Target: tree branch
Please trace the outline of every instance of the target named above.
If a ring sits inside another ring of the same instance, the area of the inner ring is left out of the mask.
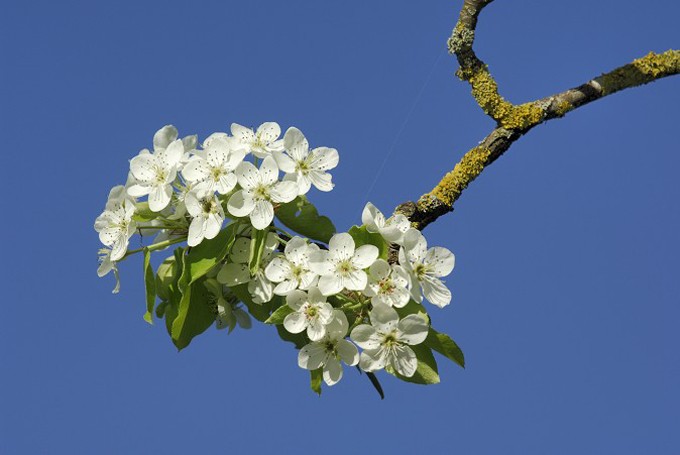
[[[417,202],[405,202],[394,210],[408,217],[414,227],[422,229],[441,216],[453,210],[453,205],[470,183],[489,165],[502,155],[518,139],[534,127],[548,120],[561,117],[570,111],[596,100],[624,89],[646,84],[655,80],[680,73],[680,50],[669,50],[660,54],[650,53],[643,57],[593,79],[582,85],[548,97],[515,106],[499,95],[497,83],[491,75],[486,64],[477,57],[472,48],[478,16],[482,9],[494,0],[465,0],[458,22],[448,43],[450,52],[456,55],[460,67],[456,75],[471,84],[473,96],[484,112],[496,121],[497,126],[479,145],[468,151],[449,173],[429,192],[420,197]]]

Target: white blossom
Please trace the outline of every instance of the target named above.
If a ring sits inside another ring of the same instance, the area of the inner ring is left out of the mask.
[[[422,317],[412,314],[400,320],[396,311],[392,308],[385,305],[375,305],[369,314],[371,325],[361,324],[352,330],[350,337],[362,350],[359,366],[365,371],[370,372],[382,369],[389,365],[402,376],[409,377],[413,376],[417,368],[417,359],[414,352],[408,345],[418,345],[426,339],[429,329],[428,324]]]
[[[109,193],[105,207],[106,210],[115,210],[119,206],[126,200],[131,203],[135,204],[137,200],[133,197],[128,195],[127,192],[126,186],[121,185],[117,185],[112,188]]]
[[[114,207],[113,210],[105,210],[95,221],[95,229],[99,234],[100,241],[106,246],[111,247],[110,257],[112,261],[117,261],[123,258],[126,253],[129,239],[134,233],[136,229],[136,222],[132,219],[135,209],[135,205],[125,198],[122,203]]]
[[[242,162],[236,169],[235,173],[242,189],[234,193],[229,199],[227,207],[229,212],[236,217],[242,217],[249,216],[252,224],[255,229],[261,230],[265,228],[272,222],[274,215],[273,203],[283,203],[292,201],[297,195],[297,185],[293,182],[278,182],[278,175],[279,171],[274,159],[268,155],[263,161],[259,170],[251,162]]]
[[[404,235],[409,229],[411,224],[407,218],[402,214],[398,214],[386,219],[380,210],[377,209],[372,203],[368,202],[362,212],[362,222],[370,233],[380,233],[386,241],[399,244],[403,242]]]
[[[333,319],[333,309],[318,289],[313,287],[308,292],[295,290],[286,296],[286,304],[295,311],[287,315],[283,322],[284,327],[288,332],[295,333],[300,333],[306,330],[307,335],[311,341],[319,341],[326,333],[326,327]]]
[[[190,246],[196,246],[204,239],[211,239],[217,236],[220,230],[225,217],[221,204],[213,192],[199,191],[192,191],[187,194],[185,199],[186,209],[192,217],[188,232],[187,244]]]
[[[103,248],[99,250],[99,260],[100,264],[98,268],[97,273],[100,278],[105,276],[112,271],[113,271],[116,282],[114,289],[112,291],[113,294],[117,294],[120,289],[120,280],[116,262],[111,260],[112,249],[108,248]]]
[[[380,254],[378,248],[373,245],[363,245],[355,249],[355,242],[348,232],[333,235],[330,241],[328,251],[323,250],[315,251],[310,254],[309,266],[312,271],[320,275],[318,286],[323,295],[329,296],[338,293],[344,289],[360,291],[364,290],[367,284],[367,275],[363,269],[370,267]]]
[[[237,324],[244,329],[250,329],[252,326],[252,322],[248,313],[240,307],[240,303],[236,297],[228,291],[225,292],[224,287],[214,279],[207,279],[204,284],[215,298],[216,312],[216,320],[215,325],[218,330],[228,328],[228,333],[231,333]]]
[[[350,366],[356,365],[359,361],[359,355],[356,346],[345,339],[349,326],[346,316],[341,310],[333,309],[333,320],[326,326],[326,334],[318,341],[312,342],[304,346],[300,351],[298,357],[298,365],[303,369],[314,370],[323,367],[323,378],[327,385],[331,386],[339,382],[343,375],[343,371],[340,360]]]
[[[281,133],[280,126],[274,122],[265,122],[259,126],[256,132],[251,129],[235,123],[231,123],[231,132],[234,138],[247,147],[257,158],[265,158],[271,155],[275,151],[281,151],[283,147],[282,141],[278,139]]]
[[[274,290],[274,294],[284,296],[296,289],[306,290],[315,285],[318,279],[318,275],[309,269],[309,257],[312,252],[320,250],[316,244],[310,244],[306,239],[296,236],[289,240],[285,247],[283,256],[275,256],[265,269],[265,276],[271,281],[277,284]]]
[[[285,180],[293,180],[297,182],[299,189],[299,194],[306,194],[310,189],[312,184],[319,190],[327,192],[333,189],[332,177],[327,171],[337,167],[339,160],[338,151],[332,148],[324,147],[314,148],[310,153],[308,141],[299,129],[292,127],[285,132],[283,143],[287,154],[275,153],[274,157],[282,170],[287,173]]]
[[[217,192],[221,194],[227,194],[236,186],[237,180],[234,170],[243,160],[245,156],[245,149],[232,138],[224,137],[218,137],[208,142],[208,146],[203,150],[195,153],[182,170],[182,175],[186,181],[192,184],[200,184],[202,188],[209,192]]]
[[[184,144],[182,140],[177,139],[177,130],[173,127],[168,125],[157,132],[154,136],[154,154],[150,153],[147,149],[142,150],[139,155],[130,160],[130,171],[135,181],[127,190],[130,196],[137,197],[148,195],[149,208],[156,213],[162,210],[170,203],[172,192],[172,184],[176,177],[178,169],[185,153]]]
[[[265,276],[265,269],[274,256],[274,252],[278,247],[279,243],[276,235],[272,233],[268,233],[264,245],[260,264],[256,273],[251,276],[249,265],[250,253],[250,249],[252,240],[245,237],[240,237],[236,239],[229,254],[227,263],[222,267],[217,275],[217,281],[230,287],[248,283],[248,291],[253,297],[253,302],[260,304],[270,301],[273,297],[274,284]]]
[[[373,305],[383,304],[388,306],[400,308],[405,306],[410,301],[410,277],[406,271],[400,266],[396,264],[391,265],[386,261],[382,259],[378,259],[369,267],[368,282],[364,294],[370,297]]]
[[[399,262],[412,277],[412,297],[419,303],[423,300],[416,284],[418,282],[426,299],[431,303],[441,308],[449,304],[451,300],[451,293],[440,278],[449,275],[455,266],[455,257],[451,251],[442,247],[434,247],[427,250],[427,242],[424,236],[416,229],[410,229],[405,235],[403,244],[399,252]]]

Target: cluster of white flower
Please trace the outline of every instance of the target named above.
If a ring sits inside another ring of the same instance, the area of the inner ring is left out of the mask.
[[[324,192],[334,188],[329,171],[338,166],[338,151],[324,146],[310,150],[306,137],[296,128],[290,127],[281,138],[280,125],[268,121],[255,130],[232,123],[230,133],[213,133],[199,146],[196,135],[180,139],[174,126],[164,126],[153,137],[153,151],[144,148],[131,162],[126,185],[112,188],[104,211],[94,223],[104,248],[100,252],[99,277],[113,270],[118,279],[116,263],[132,252],[127,249],[133,234],[156,234],[155,242],[144,251],[160,250],[185,240],[190,248],[218,236],[227,217],[238,225],[226,251],[202,281],[214,305],[216,328],[251,327],[249,302],[259,306],[278,301],[271,309],[287,332],[305,337],[298,355],[298,366],[312,371],[322,369],[324,381],[330,386],[342,379],[341,361],[370,372],[386,368],[405,377],[413,377],[419,365],[413,346],[424,342],[430,330],[429,318],[420,304],[424,299],[441,308],[451,303],[451,293],[441,280],[454,269],[454,254],[442,247],[427,248],[427,241],[402,214],[387,218],[369,202],[362,212],[363,233],[379,241],[357,242],[351,231],[332,235],[326,245],[287,232],[273,223],[278,208],[307,193],[313,186]],[[410,302],[423,310],[399,316]],[[250,298],[238,298],[235,290],[243,284]],[[386,251],[390,246],[396,252],[389,263]],[[147,195],[147,201],[137,201]]]
[[[115,262],[125,257],[130,237],[139,229],[160,230],[163,238],[186,227],[182,224],[187,213],[191,219],[188,229],[187,242],[189,246],[196,246],[204,239],[214,238],[220,231],[225,219],[223,199],[226,195],[226,210],[232,217],[249,217],[254,229],[264,229],[273,221],[275,204],[288,202],[308,192],[312,185],[322,191],[330,191],[333,187],[329,171],[338,165],[338,153],[334,148],[320,147],[310,151],[308,142],[300,130],[294,127],[289,128],[280,140],[281,130],[277,123],[268,122],[261,125],[256,131],[234,123],[231,127],[232,137],[225,133],[212,133],[199,149],[196,135],[178,139],[178,130],[169,124],[156,132],[153,138],[153,152],[144,149],[130,161],[130,169],[126,185],[112,188],[104,212],[95,220],[95,229],[106,248],[101,251],[100,277],[115,269]],[[148,195],[148,210],[163,215],[165,223],[154,222],[140,223],[134,220],[137,198]],[[261,163],[259,167],[245,159],[250,152]],[[286,174],[282,181],[278,181],[280,169]]]

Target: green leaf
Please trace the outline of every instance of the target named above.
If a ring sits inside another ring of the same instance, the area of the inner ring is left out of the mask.
[[[168,289],[168,297],[167,302],[164,306],[163,313],[168,334],[172,337],[172,326],[174,321],[178,314],[178,308],[182,295],[180,291],[179,280],[184,273],[185,265],[186,267],[185,260],[184,248],[180,247],[175,249],[173,258],[172,259],[172,277],[169,282],[167,289]],[[166,261],[170,261],[169,257]]]
[[[311,239],[327,243],[336,231],[335,227],[330,219],[324,216],[320,216],[315,206],[309,202],[305,196],[299,196],[291,202],[280,205],[276,211],[276,217],[287,227],[298,233]]]
[[[160,212],[154,212],[150,210],[147,200],[142,202],[137,202],[135,205],[135,211],[133,215],[132,219],[137,222],[146,222],[151,221],[157,218],[160,214]]]
[[[229,223],[214,239],[205,239],[198,245],[190,249],[186,259],[188,266],[188,275],[185,280],[187,285],[196,281],[202,277],[225,258],[235,239],[236,231],[236,223]]]
[[[420,384],[436,384],[440,382],[436,360],[435,359],[430,348],[423,343],[410,347],[416,355],[418,362],[415,374],[411,377],[405,377],[396,372],[389,364],[385,369],[389,373],[402,380],[408,382]]]
[[[175,277],[175,265],[176,261],[174,256],[170,256],[164,260],[164,262],[159,265],[156,275],[155,284],[156,293],[160,298],[162,300],[169,300],[171,292],[172,292],[171,287],[178,277]]]
[[[379,251],[379,258],[386,260],[388,259],[389,251],[389,245],[379,233],[372,233],[368,232],[365,226],[352,226],[348,232],[354,240],[356,249],[357,248],[363,245],[370,244],[376,246]]]
[[[146,312],[143,317],[146,322],[153,325],[153,314],[156,298],[156,281],[154,272],[150,262],[151,252],[146,248],[144,248],[144,258],[143,262],[146,297]]]
[[[374,373],[370,372],[366,372],[366,374],[371,383],[379,395],[381,399],[385,399],[385,395],[381,385],[377,377]],[[360,368],[359,371],[361,372]]]
[[[323,368],[318,369],[310,371],[310,386],[312,390],[320,396],[322,392],[321,384],[323,376]]]
[[[202,333],[215,322],[215,313],[214,300],[202,280],[191,284],[185,289],[180,300],[177,315],[172,324],[172,338],[176,347],[180,350],[188,346],[192,339],[196,336]]]
[[[428,335],[424,343],[425,345],[448,358],[460,366],[464,368],[465,364],[464,355],[462,351],[454,341],[448,335],[438,332],[432,328],[430,328]]]
[[[393,308],[398,314],[401,319],[409,315],[414,314],[418,315],[422,317],[429,322],[429,316],[427,313],[426,309],[423,305],[418,303],[411,299],[404,307],[400,308]]]
[[[286,316],[294,312],[294,311],[289,305],[283,305],[274,311],[268,319],[264,321],[267,324],[282,324]]]
[[[269,231],[267,229],[263,230],[252,229],[252,239],[250,243],[249,270],[250,269],[251,276],[255,276],[259,270],[261,265],[264,248]]]

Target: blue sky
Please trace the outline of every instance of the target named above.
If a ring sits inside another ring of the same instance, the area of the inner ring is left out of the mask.
[[[211,329],[178,355],[161,325],[145,324],[140,257],[121,264],[122,293],[111,295],[112,280],[96,278],[98,239],[92,227],[111,187],[124,181],[129,159],[150,143],[154,131],[171,122],[185,135],[225,130],[231,122],[257,126],[264,120],[301,128],[313,144],[336,147],[341,155],[333,192],[309,196],[343,230],[358,222],[367,199],[386,211],[425,192],[493,127],[469,96],[469,88],[454,77],[455,60],[444,53],[461,1],[408,2],[214,1],[83,2],[6,1],[0,27],[0,125],[5,145],[3,216],[3,327],[0,331],[0,454],[266,453],[271,451],[308,453],[623,454],[672,454],[680,451],[680,332],[676,329],[680,314],[680,227],[677,132],[680,78],[671,78],[606,98],[538,128],[519,141],[466,191],[454,211],[425,230],[430,244],[446,246],[457,255],[456,269],[447,281],[455,296],[449,308],[430,310],[436,328],[450,334],[466,352],[467,369],[440,360],[441,385],[415,386],[381,375],[387,398],[381,402],[366,380],[353,371],[320,398],[309,391],[307,374],[296,366],[296,352],[267,326],[228,335]],[[647,53],[679,46],[676,2],[590,1],[551,2],[498,0],[482,14],[476,46],[510,101],[523,102],[574,86]]]

